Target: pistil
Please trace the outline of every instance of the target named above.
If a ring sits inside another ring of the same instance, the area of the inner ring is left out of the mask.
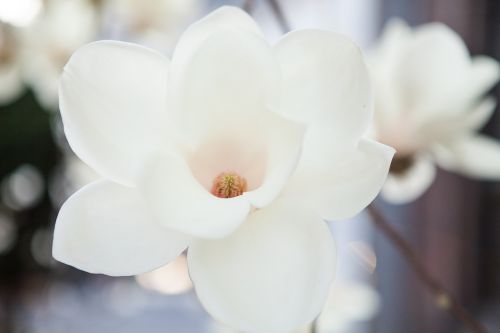
[[[220,198],[232,198],[243,194],[247,189],[247,182],[245,178],[241,176],[234,172],[223,172],[214,179],[213,184],[211,191],[212,194]]]

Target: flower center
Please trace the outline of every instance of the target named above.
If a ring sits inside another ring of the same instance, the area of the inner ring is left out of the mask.
[[[221,198],[232,198],[243,194],[247,189],[247,182],[245,178],[233,172],[223,172],[218,175],[213,181],[211,192],[214,196]]]
[[[396,154],[390,166],[390,173],[391,173],[397,176],[400,176],[407,172],[413,165],[414,163],[414,156],[410,155],[406,155]]]

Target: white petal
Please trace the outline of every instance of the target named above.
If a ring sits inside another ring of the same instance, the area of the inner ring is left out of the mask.
[[[463,116],[463,125],[466,130],[472,131],[476,131],[482,129],[490,119],[497,105],[496,99],[492,98],[486,98],[475,106],[469,113]]]
[[[401,54],[404,50],[406,45],[411,42],[413,34],[411,29],[406,22],[398,18],[394,18],[389,20],[385,26],[381,37],[374,51],[368,54],[368,62],[373,86],[375,93],[375,106],[374,121],[377,126],[386,125],[408,110],[401,106],[401,96],[395,92],[394,86],[395,68],[397,68]]]
[[[182,35],[176,47],[173,58],[179,61],[189,59],[206,40],[208,38],[215,32],[222,28],[234,28],[239,29],[262,36],[262,33],[260,29],[253,19],[244,11],[236,7],[224,6],[216,10],[197,22],[191,25]]]
[[[470,135],[457,138],[453,141],[447,144],[442,145],[439,150],[435,149],[436,156],[439,165],[446,169],[482,179],[500,179],[500,143],[498,140],[481,135]]]
[[[219,29],[203,42],[190,57],[179,59],[175,53],[172,62],[172,97],[176,102],[179,118],[183,126],[184,135],[202,135],[214,126],[235,127],[235,121],[241,122],[254,117],[257,112],[275,104],[280,84],[279,68],[274,59],[271,48],[261,37],[246,31],[228,27]]]
[[[490,57],[482,56],[476,56],[471,61],[467,70],[466,76],[461,82],[461,90],[450,100],[448,109],[454,114],[458,116],[466,116],[467,111],[474,107],[481,99],[498,81],[500,77],[500,67],[498,62]]]
[[[397,175],[389,174],[387,180],[382,189],[381,193],[384,199],[389,202],[395,204],[402,204],[412,202],[422,195],[431,185],[435,178],[436,172],[436,167],[428,155],[420,155],[415,158],[413,166],[402,175]]]
[[[60,85],[60,106],[67,138],[72,148],[79,157],[105,177],[122,183],[131,184],[139,163],[148,152],[164,142],[168,131],[167,110],[167,91],[168,59],[153,51],[130,43],[107,41],[101,41],[86,45],[75,52],[64,69]]]
[[[244,195],[251,203],[254,207],[261,208],[269,204],[282,191],[290,177],[295,170],[301,153],[304,131],[303,127],[296,124],[281,117],[276,114],[269,112],[260,124],[262,131],[260,135],[265,138],[267,155],[265,176],[260,187],[253,191],[247,192]]]
[[[417,116],[423,118],[433,117],[444,112],[458,112],[457,108],[449,108],[450,104],[462,91],[463,83],[467,78],[470,62],[468,51],[462,39],[453,31],[445,25],[437,23],[420,26],[415,32],[414,39],[405,49],[400,56],[398,64],[394,70],[396,77],[395,85],[396,93],[401,95],[403,99],[402,104]]]
[[[378,65],[392,66],[397,60],[396,58],[401,50],[401,46],[411,40],[412,30],[405,21],[399,18],[391,18],[385,26],[380,40],[373,55],[369,57]]]
[[[359,143],[357,149],[331,160],[325,159],[322,164],[315,164],[301,165],[285,190],[285,195],[299,198],[318,211],[323,218],[329,220],[336,220],[350,218],[367,206],[378,194],[386,178],[394,152],[392,148],[370,140],[362,139]]]
[[[97,181],[84,187],[67,200],[60,210],[57,220],[54,234],[53,255],[59,261],[91,273],[100,273],[115,276],[133,275],[152,270],[176,258],[188,245],[191,239],[183,234],[165,228],[152,218],[145,206],[143,200],[136,190],[108,181]]]
[[[464,85],[464,96],[459,96],[459,98],[467,102],[466,98],[469,97],[469,102],[474,102],[495,85],[500,80],[500,65],[495,59],[484,56],[477,56],[472,59],[470,74],[469,78]]]
[[[353,147],[367,129],[372,115],[372,98],[370,84],[366,66],[359,48],[344,36],[331,32],[316,30],[301,30],[292,32],[284,36],[275,47],[276,52],[283,74],[283,89],[282,104],[279,111],[295,120],[307,123],[313,126],[319,126],[327,128],[329,132],[333,133],[335,140],[331,145],[351,143]]]
[[[451,139],[457,136],[462,136],[466,133],[474,132],[479,130],[488,122],[496,107],[496,100],[493,98],[486,98],[473,107],[466,113],[456,115],[453,117],[446,116],[441,118],[442,119],[437,118],[422,125],[419,131],[420,135],[419,136],[426,139],[428,144]],[[413,135],[413,141],[415,141],[415,137]]]
[[[215,241],[197,241],[190,248],[188,254],[188,263],[191,277],[195,286],[198,297],[208,312],[218,320],[233,327],[246,332],[271,332],[275,333],[290,332],[304,326],[318,315],[325,301],[334,272],[335,260],[335,249],[332,237],[326,224],[317,216],[293,202],[278,201],[263,209],[252,213],[247,221],[235,233],[224,239]]]
[[[232,232],[246,219],[250,209],[250,204],[244,196],[239,196],[232,198],[219,198],[213,195],[196,180],[188,165],[181,157],[166,153],[161,153],[151,158],[143,169],[141,179],[138,186],[145,197],[147,203],[161,223],[167,227],[199,237],[206,238],[216,238],[223,237]]]

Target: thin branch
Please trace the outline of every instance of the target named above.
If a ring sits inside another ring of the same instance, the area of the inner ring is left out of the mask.
[[[471,332],[480,333],[486,333],[486,330],[479,321],[475,318],[451,295],[445,289],[427,270],[418,256],[411,246],[399,233],[399,232],[390,225],[385,218],[376,208],[372,203],[367,210],[371,217],[373,222],[376,226],[392,243],[411,266],[422,283],[428,288],[435,298],[436,305],[441,308],[448,311],[464,324]]]
[[[278,23],[285,34],[291,30],[291,27],[286,17],[278,0],[268,0],[268,2],[276,18]]]

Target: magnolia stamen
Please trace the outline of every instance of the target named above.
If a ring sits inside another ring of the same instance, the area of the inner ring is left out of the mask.
[[[233,172],[223,172],[214,179],[213,184],[211,191],[212,194],[220,198],[232,198],[243,194],[247,189],[247,182],[245,178]]]

